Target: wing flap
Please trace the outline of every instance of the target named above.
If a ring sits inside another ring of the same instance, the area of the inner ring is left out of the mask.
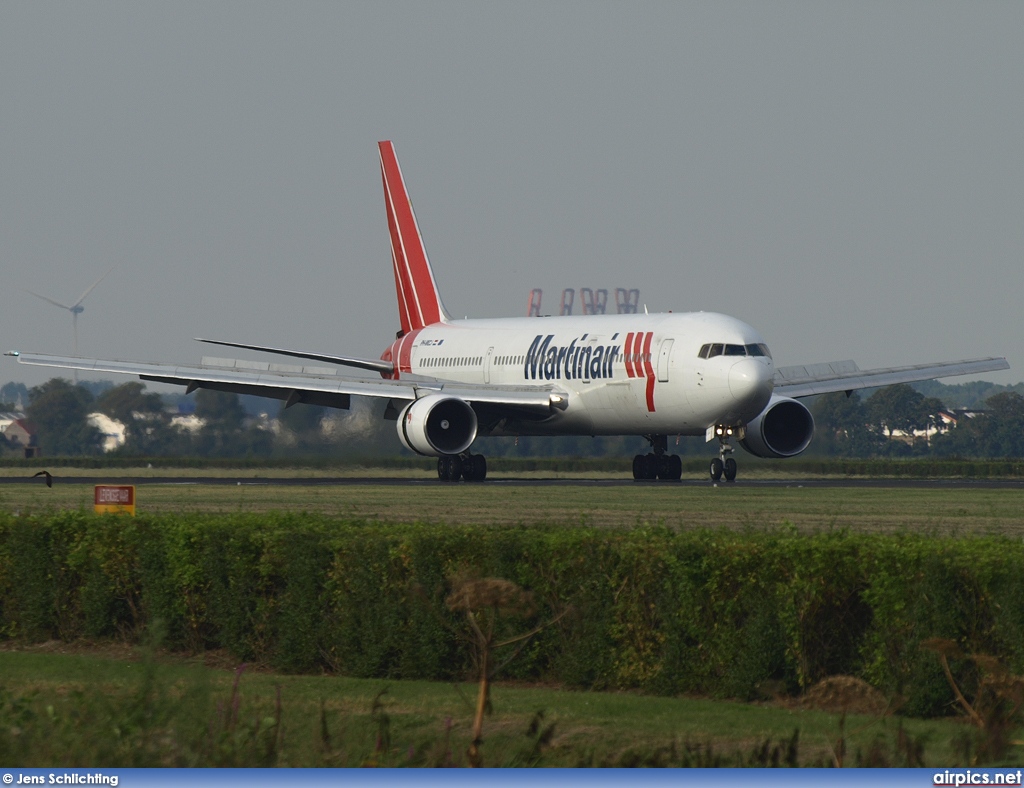
[[[795,398],[842,391],[849,391],[956,376],[983,373],[1008,369],[1009,365],[1005,358],[990,357],[979,359],[868,370],[860,370],[853,361],[836,362],[799,367],[780,367],[776,372],[774,389],[777,394]]]

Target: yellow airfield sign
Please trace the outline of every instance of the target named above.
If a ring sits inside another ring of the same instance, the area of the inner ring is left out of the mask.
[[[133,516],[136,514],[135,497],[135,485],[96,485],[94,489],[94,512],[99,513],[127,513]]]

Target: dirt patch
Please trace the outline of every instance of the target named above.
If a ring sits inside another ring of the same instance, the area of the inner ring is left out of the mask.
[[[0,652],[15,652],[93,657],[131,662],[142,662],[147,656],[147,649],[140,645],[118,640],[93,641],[85,638],[67,642],[56,640],[40,642],[29,642],[18,640],[0,641]],[[243,663],[224,649],[210,650],[191,654],[161,648],[152,653],[156,661],[163,664],[198,664],[213,669],[235,673]],[[263,663],[245,663],[245,672],[266,673],[275,672]]]
[[[136,645],[127,642],[114,640],[103,641],[78,640],[70,642],[55,640],[34,643],[16,640],[0,641],[0,651],[9,652],[42,653],[69,655],[82,655],[129,661],[136,661],[142,659],[142,650]]]
[[[826,678],[811,687],[799,701],[800,707],[840,714],[862,714],[876,716],[881,716],[891,711],[889,700],[878,690],[863,680],[852,676],[839,675]]]

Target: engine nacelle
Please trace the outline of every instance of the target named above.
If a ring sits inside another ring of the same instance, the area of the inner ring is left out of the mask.
[[[472,407],[462,399],[438,394],[429,394],[410,403],[400,414],[397,426],[399,437],[405,447],[419,454],[429,456],[454,455],[467,451],[477,436],[478,420]]]
[[[810,443],[814,432],[814,422],[810,411],[797,400],[773,395],[765,409],[754,419],[746,425],[745,436],[740,445],[753,455],[764,458],[783,458],[795,456],[804,451]]]

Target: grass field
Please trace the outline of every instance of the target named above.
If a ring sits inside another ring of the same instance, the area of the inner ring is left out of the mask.
[[[141,485],[136,492],[139,512],[194,511],[208,512],[311,511],[390,522],[412,521],[506,525],[554,522],[614,527],[653,523],[676,527],[766,528],[789,523],[802,530],[841,528],[879,532],[907,530],[954,535],[989,533],[1024,534],[1024,490],[972,488],[832,488],[800,487],[799,482],[783,487],[632,485],[610,487],[580,486],[441,485],[435,481],[418,485],[347,485],[267,486],[248,475],[237,485]],[[93,491],[90,485],[61,485],[58,480],[51,490],[41,484],[0,486],[0,506],[4,511],[23,513],[53,509],[91,509]],[[132,475],[110,476],[111,482],[132,479]]]
[[[37,717],[31,730],[23,725],[21,742],[1,742],[2,765],[41,766],[240,764],[251,765],[268,756],[256,740],[258,723],[265,734],[274,727],[277,692],[280,688],[280,739],[273,754],[275,765],[462,765],[469,740],[475,687],[429,683],[246,673],[240,678],[237,704],[230,702],[234,671],[204,665],[200,659],[159,658],[148,667],[137,652],[122,646],[101,652],[55,653],[53,644],[28,651],[0,650],[0,722],[10,723],[16,707]],[[746,704],[702,699],[647,697],[623,693],[569,692],[554,688],[498,685],[492,690],[493,712],[484,724],[484,765],[757,765],[773,756],[785,761],[788,742],[798,728],[797,764],[830,766],[845,744],[844,765],[899,765],[906,762],[907,745],[898,745],[900,728],[930,767],[962,764],[968,728],[954,721],[902,720],[854,714],[848,716],[781,703]],[[544,712],[539,731],[554,723],[549,743],[541,747],[527,732],[538,711]],[[217,751],[209,752],[210,739],[219,741]],[[30,743],[32,755],[17,750]],[[11,735],[4,724],[0,740]],[[189,739],[188,730],[198,731],[197,739]],[[374,712],[375,697],[382,705]]]

